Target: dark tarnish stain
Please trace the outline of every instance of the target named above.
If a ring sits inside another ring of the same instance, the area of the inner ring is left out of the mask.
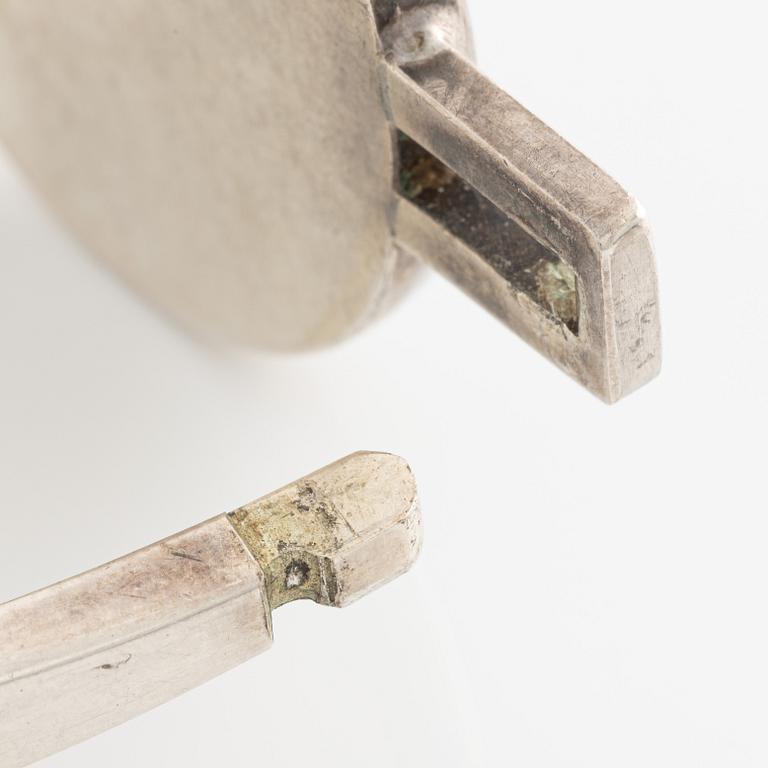
[[[317,512],[325,521],[329,528],[335,528],[337,523],[337,516],[334,510],[328,506],[325,502],[319,502],[317,506]]]
[[[338,594],[338,579],[335,569],[329,564],[320,569],[321,591],[325,596],[325,598],[330,605],[335,605]]]
[[[107,663],[93,669],[108,670],[114,670],[120,667],[125,665],[130,662],[132,658],[132,654],[127,654],[126,658],[120,661],[113,664]]]
[[[461,240],[502,277],[513,290],[524,294],[538,305],[546,317],[578,336],[579,302],[575,272],[554,251],[536,240],[502,210],[424,148],[403,133],[398,132],[398,165],[395,182],[401,195],[413,203],[452,234]]]
[[[298,493],[298,499],[295,504],[297,509],[304,513],[314,512],[323,520],[325,526],[329,532],[333,532],[338,528],[339,520],[339,516],[332,504],[330,504],[325,500],[318,497],[317,490],[313,485],[306,483],[299,488]],[[346,520],[342,518],[343,523],[347,526],[351,528]]]
[[[203,563],[205,562],[201,558],[179,551],[172,551],[169,553],[173,556],[193,561]]]
[[[652,361],[655,357],[655,353],[649,353],[636,367],[636,369],[639,370]]]
[[[316,503],[316,495],[315,488],[308,483],[303,485],[299,488],[298,495],[299,497],[295,507],[302,512],[309,512]]]
[[[285,567],[285,578],[284,585],[286,589],[304,586],[308,581],[310,573],[310,567],[305,561],[298,559],[294,559]]]

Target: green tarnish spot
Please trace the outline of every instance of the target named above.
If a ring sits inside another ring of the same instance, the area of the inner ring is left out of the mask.
[[[287,602],[298,599],[310,599],[323,604],[334,604],[337,591],[336,577],[332,562],[325,554],[335,552],[353,532],[342,516],[337,513],[330,499],[324,498],[312,481],[302,481],[264,499],[245,506],[229,514],[229,520],[265,573],[267,591],[271,607],[275,608]]]
[[[570,329],[575,332],[578,327],[578,318],[579,308],[575,274],[572,268],[563,262],[540,261],[537,266],[536,275],[538,286],[539,303],[546,307]]]
[[[428,151],[404,134],[398,133],[397,191],[470,248],[502,277],[513,291],[523,294],[538,305],[546,317],[578,336],[579,327],[579,299],[575,273],[571,267],[551,248],[535,239],[511,217]]]

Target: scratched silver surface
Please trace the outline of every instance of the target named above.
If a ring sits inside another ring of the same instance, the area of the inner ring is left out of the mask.
[[[235,529],[230,515],[222,515],[117,560],[0,606],[0,768],[18,768],[93,736],[165,702],[268,649],[272,641],[271,609],[282,602],[303,598],[342,607],[407,571],[419,553],[421,540],[420,514],[414,478],[404,459],[388,454],[362,452],[346,457],[242,508],[248,519]],[[334,584],[333,595],[302,589],[311,564],[321,564],[323,580]],[[282,582],[276,585],[264,578],[279,571]],[[297,563],[308,570],[291,570]]]

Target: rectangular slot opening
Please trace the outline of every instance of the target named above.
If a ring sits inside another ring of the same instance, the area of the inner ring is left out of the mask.
[[[398,167],[396,175],[397,191],[470,248],[489,265],[516,291],[523,293],[540,307],[543,313],[574,335],[578,335],[579,317],[579,301],[576,277],[572,268],[553,251],[539,242],[493,203],[428,151],[402,132],[398,132]]]

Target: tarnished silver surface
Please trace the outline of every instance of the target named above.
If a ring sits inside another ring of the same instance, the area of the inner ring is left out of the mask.
[[[574,332],[524,290],[516,290],[500,277],[499,271],[458,237],[406,199],[398,199],[395,236],[474,297],[531,344],[599,396],[612,403],[655,376],[660,366],[660,335],[654,258],[647,227],[635,201],[613,180],[529,112],[476,71],[471,63],[450,49],[400,67],[393,64],[386,69],[394,118],[401,129],[450,167],[527,233],[574,272],[578,331]]]
[[[404,460],[388,454],[358,452],[253,503],[84,574],[0,606],[0,767],[17,768],[94,735],[164,702],[267,649],[272,641],[271,611],[276,605],[304,597],[328,605],[343,606],[409,569],[420,549],[420,519],[414,479]]]
[[[458,0],[223,0],[113,0],[0,0],[0,134],[58,214],[96,254],[190,327],[237,342],[285,350],[323,344],[360,328],[399,295],[420,259],[431,264],[598,396],[613,402],[650,379],[659,370],[660,350],[655,270],[647,229],[635,203],[612,179],[484,77],[470,63],[471,46],[463,3]],[[406,166],[403,136],[429,154]]]

